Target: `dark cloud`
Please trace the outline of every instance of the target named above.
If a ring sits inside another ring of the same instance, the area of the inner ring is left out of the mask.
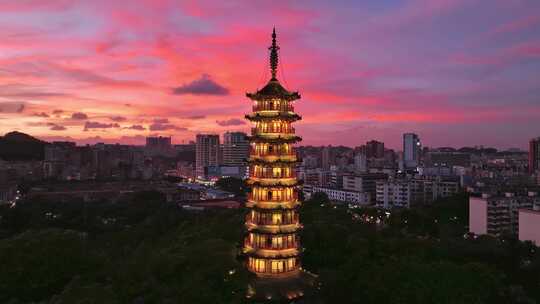
[[[172,89],[172,94],[179,95],[189,94],[196,95],[219,95],[221,96],[230,94],[228,89],[214,81],[208,74],[203,74],[200,78],[195,80],[191,82],[178,87]]]
[[[201,119],[203,119],[207,117],[204,115],[194,115],[186,117],[186,119],[196,120]]]
[[[119,124],[115,123],[103,123],[97,122],[87,121],[84,126],[84,131],[86,131],[90,129],[101,129],[114,128],[118,128],[120,127]]]
[[[0,113],[19,113],[23,112],[26,106],[27,105],[23,102],[14,101],[12,102],[0,102]]]
[[[64,126],[53,123],[49,123],[46,125],[50,126],[50,130],[55,131],[61,131],[66,130],[66,126],[65,128]]]
[[[169,123],[169,120],[166,118],[157,118],[153,120],[154,123],[159,124],[164,124]]]
[[[108,118],[111,119],[113,121],[117,122],[121,122],[126,121],[126,118],[122,116],[113,116]]]
[[[67,129],[67,128],[59,124],[51,122],[30,122],[25,125],[32,126],[45,126],[50,127],[49,129],[53,131],[62,131]]]
[[[44,112],[41,112],[37,113],[33,113],[32,116],[41,117],[43,117],[46,118],[50,116],[46,113]]]
[[[133,126],[126,127],[123,129],[129,129],[142,131],[147,129],[141,125],[131,125]]]
[[[233,119],[223,120],[219,121],[221,120],[216,121],[217,124],[221,126],[231,126],[244,125],[245,123],[245,121],[240,119],[232,118]]]
[[[88,117],[85,113],[79,112],[77,112],[72,114],[71,118],[77,120],[84,120],[88,119]]]
[[[178,127],[172,124],[156,123],[154,123],[150,125],[149,128],[151,131],[160,131],[171,130],[184,131],[188,129],[183,127]]]
[[[65,111],[58,109],[56,111],[55,109],[52,113],[56,115],[61,114]]]

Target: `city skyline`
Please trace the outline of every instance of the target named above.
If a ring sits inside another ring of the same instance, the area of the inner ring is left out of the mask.
[[[283,42],[290,46],[282,53],[285,60],[280,69],[280,77],[289,90],[303,89],[303,102],[297,105],[298,112],[307,118],[298,123],[297,132],[303,135],[305,145],[360,145],[371,139],[382,141],[388,147],[400,150],[402,133],[417,133],[425,146],[488,146],[526,149],[530,139],[538,136],[540,109],[536,95],[540,88],[537,83],[540,52],[540,18],[534,13],[540,5],[531,1],[431,1],[427,4],[420,1],[328,5],[321,2],[274,3],[260,6],[247,2],[221,4],[201,2],[196,4],[177,1],[143,1],[128,7],[120,1],[112,3],[97,1],[90,3],[56,0],[0,3],[0,66],[0,134],[16,130],[47,140],[73,140],[79,143],[108,142],[143,144],[146,136],[157,135],[172,136],[175,143],[194,140],[197,133],[248,132],[250,127],[242,118],[252,107],[243,97],[247,88],[261,88],[269,77],[260,48],[266,47],[268,29],[275,25]]]

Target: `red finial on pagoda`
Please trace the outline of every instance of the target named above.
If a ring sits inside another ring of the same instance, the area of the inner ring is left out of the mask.
[[[272,77],[271,80],[277,80],[276,75],[277,75],[278,61],[278,54],[279,46],[277,46],[276,40],[276,36],[275,27],[273,28],[272,39],[272,44],[269,48],[270,52],[270,65]]]

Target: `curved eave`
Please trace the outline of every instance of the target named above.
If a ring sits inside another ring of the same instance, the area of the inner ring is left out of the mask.
[[[278,213],[282,211],[282,210],[277,211],[272,209],[265,208],[261,208],[257,206],[253,206],[250,208],[258,212],[263,213]],[[288,208],[285,210],[289,211],[293,210],[298,211],[300,207],[300,204],[299,204],[292,208]]]
[[[284,100],[291,101],[297,100],[301,98],[300,94],[297,92],[284,93],[274,94],[265,94],[257,92],[255,93],[246,93],[246,97],[247,97],[252,100],[261,101],[275,99],[280,99]]]
[[[245,115],[245,119],[252,121],[270,121],[276,119],[278,119],[292,122],[297,121],[302,119],[301,116],[295,113],[293,114],[284,114],[283,112],[279,112],[275,115],[262,115],[258,113]]]
[[[301,184],[301,182],[297,180],[287,181],[283,181],[279,179],[271,180],[273,179],[249,179],[245,182],[250,186],[256,186],[273,187],[277,186],[278,187],[291,187],[296,186]]]
[[[289,202],[280,202],[262,201],[258,201],[248,200],[245,206],[248,208],[257,208],[257,210],[277,210],[275,209],[284,210],[294,210],[298,208],[301,204],[302,203],[298,200]]]
[[[299,162],[298,159],[294,158],[288,159],[285,158],[281,159],[269,160],[261,158],[252,158],[248,159],[248,164],[258,164],[262,165],[266,164],[279,165],[287,165],[294,164]]]
[[[294,143],[299,142],[303,139],[302,138],[298,136],[284,137],[276,137],[272,138],[262,137],[258,135],[254,135],[256,136],[249,136],[246,138],[250,141],[255,142],[276,143]]]
[[[246,223],[246,227],[249,232],[254,232],[258,234],[289,234],[294,233],[303,228],[303,226],[298,223],[294,224],[280,225],[258,225],[250,223]]]
[[[244,247],[244,251],[248,256],[260,258],[270,258],[275,259],[295,257],[300,255],[300,251],[298,248],[282,249],[278,250],[266,249],[259,249],[251,247]]]

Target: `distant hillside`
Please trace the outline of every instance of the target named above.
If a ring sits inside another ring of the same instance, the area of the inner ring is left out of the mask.
[[[0,159],[7,160],[43,160],[44,156],[44,148],[48,143],[21,132],[14,131],[6,134],[2,137],[0,137]]]

